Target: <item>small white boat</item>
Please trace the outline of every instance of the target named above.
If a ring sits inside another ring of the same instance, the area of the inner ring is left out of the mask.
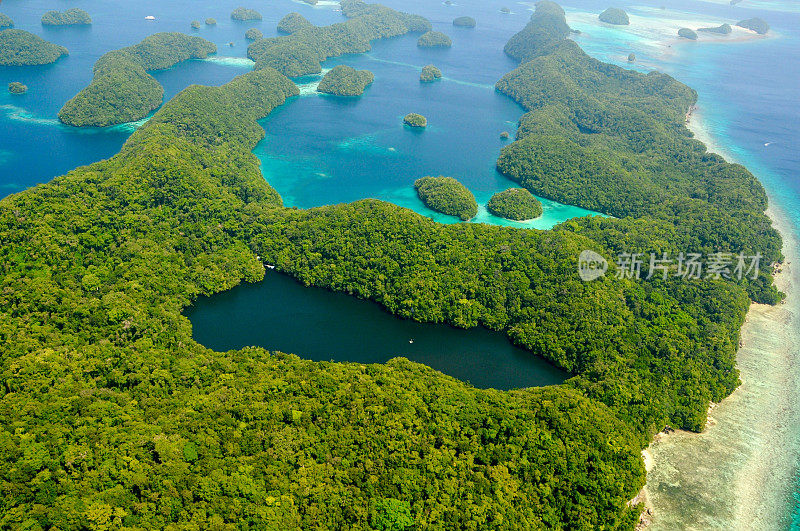
[[[156,20],[155,16],[150,15],[145,17],[145,20]]]
[[[414,340],[412,339],[408,341],[410,342],[408,343],[413,344],[414,342]]]
[[[275,265],[265,264],[265,267],[271,270],[273,270],[277,267]]]

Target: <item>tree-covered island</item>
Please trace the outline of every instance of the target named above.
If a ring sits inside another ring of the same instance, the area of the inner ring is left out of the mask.
[[[689,28],[680,28],[678,31],[678,35],[679,37],[691,40],[697,40],[698,38],[697,33]]]
[[[457,217],[463,221],[467,221],[477,215],[477,203],[473,194],[457,180],[451,177],[425,177],[415,180],[414,187],[419,197],[427,207],[441,213]]]
[[[732,33],[732,28],[729,24],[725,23],[721,25],[716,27],[702,27],[697,29],[698,32],[715,33],[713,34],[727,35]]]
[[[237,21],[261,21],[263,17],[259,12],[253,9],[246,8],[242,7],[238,7],[232,11],[231,15],[231,19]]]
[[[259,30],[256,28],[252,28],[247,30],[245,34],[245,38],[250,41],[255,41],[263,38],[263,33]]]
[[[356,70],[346,65],[338,65],[328,71],[318,85],[317,91],[328,94],[340,96],[358,96],[362,95],[366,87],[374,81],[374,74],[367,70]]]
[[[313,26],[307,19],[300,14],[295,12],[293,12],[284,16],[279,22],[277,28],[279,32],[290,34],[294,33],[303,29],[309,28]]]
[[[423,67],[420,74],[420,81],[425,83],[432,82],[438,80],[442,78],[442,74],[439,68],[431,64]]]
[[[60,12],[55,10],[46,12],[41,19],[41,24],[49,26],[83,25],[92,25],[92,17],[85,11],[78,8],[73,8]]]
[[[417,46],[422,47],[452,47],[452,41],[449,36],[441,32],[435,31],[429,31],[418,37]]]
[[[415,113],[410,113],[405,116],[403,121],[405,125],[414,128],[423,128],[427,127],[427,119],[423,115]]]
[[[13,21],[9,16],[2,13],[0,13],[0,30],[13,27],[14,25]]]
[[[205,24],[209,26],[213,26],[217,25],[217,20],[214,18],[210,17],[205,19]]]
[[[609,7],[599,15],[599,20],[605,23],[615,25],[630,25],[629,15],[623,10],[619,8]]]
[[[533,219],[542,215],[543,211],[541,202],[532,195],[527,189],[521,188],[513,188],[494,194],[487,204],[487,210],[494,215],[511,220],[518,221]]]
[[[163,87],[146,71],[166,69],[188,59],[200,59],[216,52],[216,45],[204,39],[179,33],[157,33],[146,38],[137,45],[106,53],[94,64],[94,76],[91,83],[63,106],[58,115],[59,119],[67,125],[101,127],[139,120],[145,117],[162,103]]]
[[[8,84],[8,92],[12,94],[17,95],[25,94],[28,90],[27,86],[20,82],[12,82]]]
[[[47,41],[38,36],[26,31],[18,29],[5,29],[0,32],[0,66],[28,66],[49,64],[54,62],[64,55],[68,55],[68,50],[64,47]]]
[[[755,32],[760,35],[764,35],[769,32],[770,28],[769,24],[764,20],[760,18],[757,17],[739,21],[736,25],[743,28],[748,29]]]
[[[459,27],[472,28],[476,28],[476,21],[474,18],[467,16],[462,16],[454,19],[453,22],[453,26]]]

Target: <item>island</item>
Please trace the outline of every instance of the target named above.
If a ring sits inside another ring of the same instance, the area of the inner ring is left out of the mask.
[[[279,22],[277,28],[279,32],[290,34],[313,26],[307,19],[300,14],[295,12],[292,12],[283,17]]]
[[[697,40],[698,36],[696,32],[688,28],[682,28],[678,30],[678,35],[679,37],[691,40]]]
[[[763,265],[783,262],[781,238],[765,213],[769,198],[750,171],[709,152],[684,127],[686,111],[697,103],[697,92],[666,74],[638,72],[595,60],[561,32],[567,23],[556,4],[542,0],[527,26],[508,42],[509,57],[524,57],[495,86],[524,109],[515,141],[504,147],[496,164],[501,173],[537,195],[608,215],[573,219],[552,230],[525,230],[481,224],[438,223],[407,209],[374,198],[310,209],[288,208],[264,178],[254,149],[266,134],[258,121],[300,91],[291,80],[267,65],[219,87],[193,85],[180,92],[127,140],[118,154],[0,200],[0,353],[8,376],[0,401],[6,430],[0,430],[5,461],[1,468],[3,519],[10,527],[55,528],[218,528],[245,524],[252,529],[473,529],[515,527],[526,529],[634,529],[643,507],[635,502],[648,476],[640,453],[665,426],[699,432],[705,428],[710,404],[725,400],[741,383],[735,358],[750,303],[780,304],[771,266],[741,280],[632,278],[614,273],[589,283],[579,277],[578,256],[588,249],[610,262],[630,251],[761,253]],[[199,298],[264,279],[266,263],[303,284],[367,299],[400,318],[463,328],[483,327],[501,333],[530,356],[541,356],[571,375],[563,384],[514,390],[480,389],[402,357],[376,364],[316,362],[261,345],[221,352],[197,343],[184,310]]]
[[[238,21],[258,21],[262,20],[262,16],[259,12],[255,10],[242,7],[238,7],[232,11],[231,15],[231,19]]]
[[[473,194],[457,180],[451,177],[424,177],[415,181],[414,186],[420,199],[428,208],[444,214],[454,216],[466,221],[477,215],[477,203]]]
[[[429,31],[418,37],[417,46],[422,47],[452,47],[452,41],[449,36],[441,32],[435,31]]]
[[[91,25],[92,21],[91,16],[84,10],[76,8],[72,8],[62,12],[56,11],[55,10],[46,12],[41,19],[41,24],[49,26],[83,25]]]
[[[520,221],[534,219],[542,215],[543,211],[541,202],[537,199],[527,190],[523,188],[513,188],[494,194],[487,204],[487,210],[491,213],[496,216],[515,221]]]
[[[769,24],[764,20],[760,18],[755,17],[738,22],[736,25],[743,28],[748,29],[755,32],[760,35],[766,34],[770,29]]]
[[[216,52],[216,45],[204,39],[179,33],[157,33],[146,38],[137,45],[106,53],[94,65],[94,76],[90,84],[64,105],[58,113],[59,119],[65,124],[80,127],[88,126],[103,127],[143,119],[163,102],[163,87],[146,71],[166,69],[188,59],[201,59]]]
[[[505,6],[500,8],[500,12],[504,14],[509,14],[511,13],[511,9]]]
[[[28,91],[28,87],[22,83],[18,82],[11,82],[8,86],[8,92],[15,95],[20,95],[25,93]]]
[[[214,26],[217,24],[217,20],[214,18],[213,18],[210,17],[205,19],[205,24],[209,26]]]
[[[503,131],[502,133],[501,131],[500,138],[503,140],[507,140],[511,137],[510,136],[509,132],[505,131]]]
[[[0,32],[0,66],[29,66],[49,64],[68,54],[68,50],[64,47],[47,41],[38,36],[26,31],[18,29],[7,29]]]
[[[374,74],[367,70],[360,70],[358,71],[347,65],[338,65],[327,72],[319,84],[317,90],[322,93],[339,96],[358,96],[362,95],[366,87],[374,81]]]
[[[725,23],[717,27],[704,27],[696,29],[699,32],[704,32],[725,35],[732,33],[732,28],[729,24]]]
[[[318,0],[301,0],[305,3],[314,6],[318,4]]]
[[[2,13],[0,13],[0,30],[13,27],[14,24],[12,19],[8,16]]]
[[[410,113],[405,116],[403,121],[405,125],[414,128],[423,128],[427,127],[427,119],[422,115],[415,113]]]
[[[195,20],[190,23],[190,27],[195,30],[199,30],[201,28],[202,24],[199,20]]]
[[[343,0],[340,5],[342,13],[349,19],[344,22],[322,27],[310,26],[287,35],[274,38],[267,38],[256,41],[248,47],[248,57],[256,63],[253,69],[274,68],[288,77],[294,77],[320,73],[322,60],[352,53],[364,53],[371,49],[370,41],[418,32],[422,33],[431,29],[431,23],[426,19],[416,15],[404,13],[376,4],[367,4],[359,0]]]
[[[253,41],[259,40],[259,39],[263,38],[263,33],[259,30],[255,28],[250,28],[252,29],[247,30],[245,34],[245,38],[248,40]]]
[[[438,80],[442,78],[442,74],[439,68],[431,64],[430,64],[423,67],[421,71],[420,77],[420,81],[425,83],[432,82]]]
[[[628,62],[635,62],[636,60],[636,56],[634,53],[630,53],[627,58]]]
[[[476,28],[476,21],[474,18],[467,16],[462,16],[454,19],[453,22],[453,26],[459,27],[472,28]]]
[[[623,10],[619,8],[609,7],[599,15],[599,20],[605,23],[615,25],[630,25],[629,15]]]

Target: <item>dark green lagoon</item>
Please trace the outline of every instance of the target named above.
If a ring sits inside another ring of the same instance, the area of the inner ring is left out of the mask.
[[[202,298],[185,312],[193,325],[194,338],[201,344],[218,351],[254,346],[295,354],[310,360],[367,363],[382,363],[392,358],[400,356],[419,362],[478,387],[504,389],[561,384],[569,375],[536,356],[513,346],[503,334],[480,328],[465,330],[439,324],[426,324],[400,319],[384,311],[378,304],[318,288],[306,288],[290,277],[270,271],[262,282],[237,287],[209,298]]]

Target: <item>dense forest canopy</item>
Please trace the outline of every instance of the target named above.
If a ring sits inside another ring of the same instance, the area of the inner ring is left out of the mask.
[[[12,82],[8,84],[8,91],[12,94],[17,94],[17,95],[26,93],[28,90],[27,86],[20,82]]]
[[[372,49],[369,41],[402,35],[412,32],[424,32],[430,29],[430,23],[422,17],[396,11],[378,4],[367,4],[358,0],[345,0],[341,5],[342,13],[350,19],[345,22],[319,27],[304,24],[295,19],[293,26],[299,23],[302,27],[285,36],[262,39],[248,46],[248,57],[256,62],[255,69],[271,67],[290,77],[321,73],[321,62],[329,58],[351,53],[363,53]]]
[[[439,68],[431,64],[423,67],[420,74],[420,82],[432,82],[438,80],[442,78],[442,74]]]
[[[231,15],[231,19],[238,21],[258,21],[262,20],[262,15],[257,10],[242,7],[238,7],[232,11]]]
[[[540,201],[533,196],[527,189],[521,188],[513,188],[494,194],[487,204],[487,210],[497,216],[512,220],[519,221],[533,219],[542,215],[543,209]]]
[[[616,25],[630,25],[629,15],[623,10],[619,8],[609,7],[599,15],[599,20],[606,23]]]
[[[106,53],[94,64],[94,76],[91,83],[63,106],[58,115],[63,123],[74,126],[93,126],[100,127],[140,120],[162,104],[163,88],[147,71],[166,69],[185,60],[205,57],[216,52],[216,45],[204,39],[179,33],[157,33],[146,38],[136,45]]]
[[[457,180],[451,177],[424,177],[415,181],[414,186],[419,197],[426,206],[438,212],[457,217],[464,221],[471,219],[477,214],[477,203],[473,194]]]
[[[404,124],[409,126],[413,128],[425,128],[427,125],[427,118],[421,114],[415,113],[408,113],[404,118]]]
[[[421,47],[452,47],[452,41],[449,36],[441,32],[435,31],[428,31],[419,37],[417,45]]]
[[[461,27],[472,28],[476,27],[476,21],[474,18],[467,16],[463,16],[453,19],[453,25],[457,27]]]
[[[47,41],[38,36],[26,31],[17,29],[5,29],[0,32],[0,66],[28,66],[48,64],[53,63],[61,57],[68,54],[68,50],[64,47]]]
[[[295,12],[293,12],[284,16],[279,22],[277,28],[279,32],[290,34],[313,26],[307,19],[300,14]]]
[[[717,27],[702,27],[697,29],[698,32],[704,32],[725,35],[732,33],[732,29],[730,25],[725,23]]]
[[[12,19],[8,16],[2,13],[0,13],[0,30],[7,28],[13,27],[14,24]]]
[[[320,92],[340,96],[357,96],[362,95],[366,87],[374,81],[374,74],[367,70],[356,70],[346,65],[338,65],[326,73],[316,89]]]
[[[72,8],[62,12],[56,11],[49,11],[44,14],[41,19],[41,23],[44,25],[54,26],[73,25],[91,25],[92,21],[91,16],[84,10],[77,8]]]
[[[764,20],[760,18],[756,17],[737,22],[737,26],[754,31],[759,34],[763,35],[769,32],[770,27],[768,23]]]
[[[693,40],[699,39],[697,33],[689,28],[680,28],[678,31],[678,36],[686,39]]]
[[[574,219],[546,232],[476,224],[441,225],[400,207],[374,200],[304,210],[283,208],[279,195],[264,180],[252,150],[265,133],[257,121],[299,91],[285,76],[266,65],[221,87],[190,86],[132,135],[118,155],[0,200],[0,527],[77,529],[239,526],[254,529],[408,527],[566,529],[633,528],[639,509],[628,504],[646,480],[639,451],[664,424],[697,430],[704,426],[709,402],[723,399],[739,384],[734,357],[749,300],[778,301],[767,267],[755,280],[685,279],[670,275],[633,279],[614,263],[616,253],[683,250],[763,253],[765,264],[780,259],[780,239],[765,216],[766,194],[749,171],[708,152],[685,128],[685,114],[697,95],[667,75],[635,73],[591,59],[572,41],[561,9],[551,2],[540,2],[527,27],[509,41],[505,51],[523,62],[496,85],[525,108],[516,141],[504,148],[497,167],[533,193],[614,216]],[[480,390],[402,358],[380,365],[317,363],[257,348],[218,353],[193,342],[190,322],[179,313],[197,297],[263,278],[265,262],[305,283],[376,301],[393,314],[414,320],[493,329],[575,375],[562,386],[505,392]],[[402,30],[401,14],[350,0],[341,7],[352,21],[376,15],[355,25],[363,38]],[[575,263],[582,250],[593,250],[609,260],[609,274],[593,282],[580,281]],[[150,66],[168,64],[175,57],[156,45]],[[97,61],[96,72],[117,63],[114,55]],[[328,44],[324,53],[348,49]]]

